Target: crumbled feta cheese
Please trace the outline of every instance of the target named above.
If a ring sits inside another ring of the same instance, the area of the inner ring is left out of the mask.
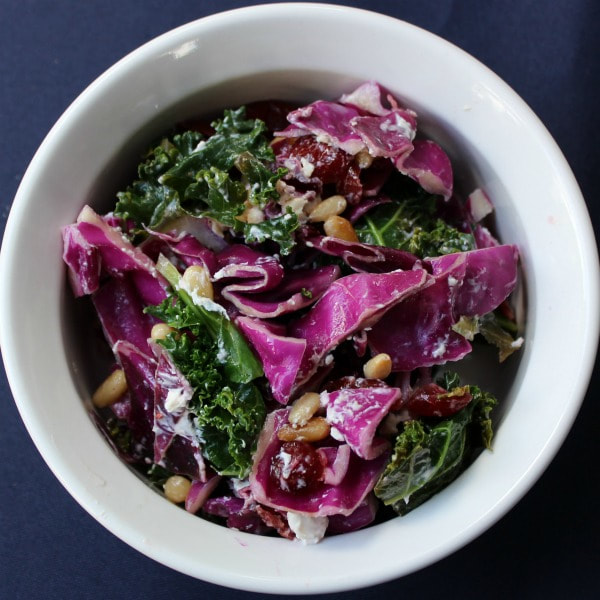
[[[346,441],[344,436],[337,428],[332,426],[330,429],[330,436],[334,439],[341,442],[345,442]]]
[[[324,133],[323,133],[316,135],[316,141],[320,143],[323,143],[328,145],[332,145],[332,140],[330,136]]]
[[[524,342],[524,338],[522,337],[520,337],[516,339],[510,344],[511,348],[518,349],[522,346]]]
[[[315,165],[313,164],[305,158],[301,157],[300,159],[301,167],[302,174],[307,178],[311,177],[314,171],[315,167]]]
[[[447,337],[446,339],[442,339],[438,340],[438,344],[436,348],[432,351],[432,357],[434,358],[438,358],[444,355],[446,351],[447,347],[446,345]]]
[[[291,468],[292,456],[288,453],[282,450],[281,450],[278,455],[282,462],[282,468],[281,475],[283,479],[287,479],[291,472]]]
[[[182,437],[186,438],[190,440],[194,440],[196,436],[195,433],[195,429],[192,423],[188,417],[188,413],[177,419],[173,424],[173,433]],[[192,446],[194,446],[195,442],[192,442]]]
[[[189,399],[189,395],[186,390],[186,389],[182,387],[175,388],[169,389],[164,405],[166,410],[171,413],[178,412],[183,409],[186,405]]]
[[[216,357],[217,362],[224,364],[227,360],[229,354],[227,350],[224,345],[223,341],[220,337],[218,340],[218,351]]]
[[[380,129],[384,132],[390,131],[396,133],[398,133],[412,141],[415,136],[415,130],[410,123],[403,118],[399,113],[395,113],[395,122],[392,122],[385,120],[380,123]]]
[[[305,545],[318,543],[324,537],[328,524],[328,517],[313,517],[291,512],[287,512],[287,517],[290,528],[295,534],[297,539],[301,541]]]

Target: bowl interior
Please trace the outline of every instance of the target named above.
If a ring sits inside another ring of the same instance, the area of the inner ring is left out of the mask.
[[[101,523],[132,546],[172,568],[220,584],[256,591],[290,593],[327,592],[364,586],[397,577],[435,561],[471,540],[498,519],[527,491],[557,451],[574,418],[585,391],[593,363],[598,333],[598,265],[594,240],[584,204],[571,172],[549,134],[518,96],[486,68],[450,44],[412,26],[375,14],[341,7],[297,4],[254,7],[203,19],[162,36],[121,61],[90,86],[66,112],[41,146],[24,178],[11,211],[1,255],[1,339],[8,378],[24,422],[47,463],[71,494]],[[455,483],[408,516],[307,548],[278,539],[253,536],[226,529],[187,514],[152,491],[113,454],[88,416],[89,395],[98,379],[89,355],[104,356],[91,341],[90,313],[69,297],[61,257],[60,227],[73,221],[83,204],[89,203],[101,212],[111,207],[117,190],[129,181],[142,150],[157,136],[179,120],[260,99],[277,98],[301,101],[336,97],[367,78],[379,81],[419,114],[422,128],[449,150],[462,192],[483,186],[495,203],[497,232],[504,242],[519,244],[524,285],[519,295],[520,316],[527,304],[526,343],[520,357],[499,367],[488,361],[467,365],[473,380],[502,397],[504,410],[493,453],[483,453]],[[307,47],[300,39],[289,39],[289,19],[319,42]],[[557,381],[547,375],[556,371],[572,374]],[[569,286],[566,290],[557,273],[569,273]]]

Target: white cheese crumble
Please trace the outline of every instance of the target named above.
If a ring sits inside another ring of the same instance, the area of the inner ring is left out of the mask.
[[[222,364],[226,362],[229,355],[228,351],[225,347],[221,338],[219,338],[218,341],[218,351],[216,357],[217,361]]]
[[[313,164],[305,158],[301,157],[300,159],[301,167],[302,174],[307,178],[311,177],[314,171],[315,167],[315,165]]]
[[[281,475],[284,479],[288,479],[291,472],[291,468],[292,456],[288,453],[282,450],[278,453],[278,458],[280,458],[283,464],[282,467]]]
[[[524,338],[522,337],[520,337],[516,339],[510,344],[511,348],[518,349],[522,346],[524,342]]]
[[[164,405],[166,410],[171,413],[178,412],[186,406],[189,399],[189,395],[186,390],[186,389],[182,387],[169,389],[165,401]]]
[[[395,123],[387,120],[381,122],[380,129],[384,132],[390,131],[401,135],[412,141],[415,136],[415,130],[410,123],[397,113],[394,115],[395,119]]]
[[[346,442],[344,435],[335,427],[331,425],[330,432],[330,436],[334,439],[341,442]]]
[[[438,358],[444,355],[446,351],[447,347],[446,344],[447,338],[445,339],[438,340],[438,344],[436,348],[432,351],[432,357],[434,358]]]
[[[323,143],[329,145],[333,145],[332,142],[332,138],[328,135],[324,133],[319,133],[321,134],[316,135],[316,141],[320,143]]]
[[[328,525],[328,517],[312,517],[292,512],[288,512],[287,517],[290,528],[295,534],[297,539],[306,545],[318,543],[324,536]]]

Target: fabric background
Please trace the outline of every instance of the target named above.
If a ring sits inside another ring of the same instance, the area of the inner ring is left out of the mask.
[[[333,599],[418,598],[600,598],[600,540],[598,474],[599,377],[597,368],[575,426],[553,463],[527,496],[502,520],[468,546],[436,564],[401,579],[364,590],[326,596]],[[596,180],[600,166],[598,109],[600,40],[600,3],[595,0],[376,0],[345,3],[400,18],[442,36],[478,58],[508,82],[536,112],[558,142],[572,168],[586,198],[596,232],[600,225]],[[262,596],[226,589],[189,578],[151,561],[110,534],[75,503],[49,471],[21,423],[3,372],[0,376],[0,599],[178,599],[198,598],[251,600]],[[0,0],[0,232],[4,226],[17,186],[38,145],[62,112],[88,84],[126,53],[171,28],[212,13],[253,3],[228,0]],[[569,377],[569,373],[548,373],[548,377]]]

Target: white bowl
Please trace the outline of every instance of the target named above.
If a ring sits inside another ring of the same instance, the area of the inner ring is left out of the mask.
[[[59,120],[40,147],[24,177],[10,213],[0,260],[0,298],[1,340],[7,375],[23,420],[44,459],[69,492],[98,521],[137,550],[181,572],[222,585],[254,591],[286,593],[330,592],[361,587],[396,578],[436,561],[472,540],[507,512],[532,485],[552,459],[569,430],[583,398],[594,361],[599,330],[597,249],[584,203],[570,169],[548,132],[521,99],[499,78],[467,54],[432,34],[388,17],[345,7],[310,4],[284,4],[252,7],[208,17],[171,31],[125,57],[84,91]],[[455,483],[408,516],[308,547],[281,539],[252,536],[212,524],[175,507],[151,489],[114,455],[89,418],[88,370],[80,338],[75,334],[61,251],[60,226],[72,222],[85,202],[105,210],[146,144],[173,123],[188,116],[263,98],[308,100],[334,97],[367,79],[378,80],[419,113],[422,126],[451,152],[463,191],[483,185],[496,204],[498,232],[504,241],[519,244],[526,287],[527,315],[524,350],[512,365],[491,373],[490,383],[503,397],[504,412],[492,452],[483,453]],[[560,379],[547,375],[558,371],[571,375]]]

